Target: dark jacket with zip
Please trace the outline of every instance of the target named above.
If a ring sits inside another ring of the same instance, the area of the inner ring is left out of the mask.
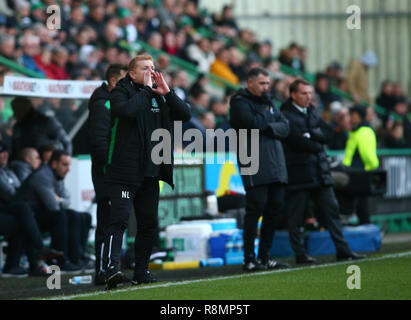
[[[109,96],[110,94],[107,83],[103,83],[100,87],[95,90],[90,98],[88,106],[89,110],[88,124],[88,139],[90,147],[90,153],[93,165],[95,165],[103,170],[103,168],[107,160],[107,153],[109,144],[110,118],[110,109]]]
[[[331,186],[333,183],[330,172],[330,168],[324,146],[326,139],[320,128],[321,118],[313,105],[309,106],[306,114],[297,109],[293,104],[290,98],[280,107],[283,114],[289,121],[290,129],[290,135],[283,141],[288,173],[288,190],[299,190],[313,188],[323,186]],[[308,133],[309,137],[302,135]]]
[[[230,105],[230,125],[237,131],[238,146],[246,147],[249,155],[252,148],[251,133],[251,129],[259,129],[258,145],[259,149],[258,160],[258,170],[256,174],[248,175],[241,175],[244,186],[247,189],[255,186],[273,183],[287,183],[287,173],[283,149],[282,145],[280,140],[285,138],[289,133],[289,129],[288,120],[284,117],[279,109],[277,109],[267,97],[259,97],[252,94],[246,89],[241,89],[231,98]],[[247,129],[247,141],[240,141],[239,136],[239,129]],[[250,166],[241,162],[238,156],[238,164],[240,169]],[[257,161],[255,158],[250,161]]]
[[[172,121],[187,121],[192,117],[187,104],[183,101],[172,91],[163,96],[153,92],[150,87],[135,84],[128,73],[125,78],[120,80],[110,94],[111,127],[106,176],[106,182],[139,185],[147,175],[145,169],[152,164],[150,151],[153,143],[151,139],[152,132],[160,127],[169,131],[171,139],[171,146],[164,143],[172,158],[171,164],[161,164],[159,168],[159,179],[164,181],[173,187],[173,139]]]

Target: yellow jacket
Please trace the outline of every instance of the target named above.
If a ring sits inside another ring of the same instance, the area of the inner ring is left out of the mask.
[[[217,59],[211,64],[210,71],[210,72],[234,84],[239,84],[239,80],[237,76],[233,73],[230,67],[219,59]]]
[[[373,129],[367,126],[362,126],[356,130],[350,131],[345,150],[345,156],[343,160],[343,165],[350,167],[357,167],[355,168],[363,167],[367,171],[373,170],[379,168],[379,160],[377,156],[377,146],[376,137]]]

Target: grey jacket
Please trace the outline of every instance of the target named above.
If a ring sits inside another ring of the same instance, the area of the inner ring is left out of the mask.
[[[10,167],[12,171],[13,171],[20,181],[21,182],[22,182],[33,172],[33,168],[31,164],[21,160],[15,160],[10,163]]]
[[[18,178],[11,169],[7,166],[3,166],[1,167],[0,168],[0,202],[6,204],[10,202],[13,198],[15,195],[17,190],[21,185],[20,181]]]
[[[64,180],[58,179],[49,165],[43,165],[25,180],[16,195],[17,199],[26,201],[34,211],[41,210],[57,211],[68,207],[70,200],[65,188],[64,187]],[[56,195],[63,199],[61,201],[56,200]]]

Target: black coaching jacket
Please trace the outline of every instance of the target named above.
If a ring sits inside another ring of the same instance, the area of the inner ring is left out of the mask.
[[[281,140],[287,137],[289,133],[289,126],[288,121],[276,107],[272,103],[269,98],[255,96],[246,89],[241,89],[231,98],[230,105],[230,124],[237,132],[239,138],[239,129],[248,129],[247,133],[252,129],[259,129],[259,135],[258,141],[251,141],[251,134],[247,134],[246,148],[250,154],[253,142],[259,144],[258,165],[258,173],[251,175],[241,175],[245,189],[255,186],[272,183],[287,183],[287,173],[283,149],[280,139]],[[241,163],[240,158],[238,164],[240,168],[248,167],[248,165]],[[245,147],[245,142],[239,140],[238,145]],[[251,161],[257,161],[256,157]]]
[[[288,188],[291,190],[299,190],[313,188],[323,186],[331,186],[333,183],[330,172],[330,168],[324,146],[326,142],[326,138],[320,128],[321,118],[313,105],[309,106],[307,110],[307,114],[301,113],[293,104],[291,99],[288,99],[281,107],[282,114],[288,119],[290,127],[290,134],[283,142],[286,159],[288,175]]]
[[[100,87],[95,90],[90,98],[88,106],[89,110],[88,125],[88,139],[90,147],[90,152],[93,165],[97,166],[101,170],[101,174],[103,174],[102,170],[107,160],[107,154],[109,142],[109,135],[111,119],[110,118],[110,109],[109,96],[110,94],[107,83],[103,83]]]
[[[128,73],[125,78],[120,80],[110,94],[111,129],[110,133],[106,177],[106,182],[137,185],[141,183],[146,175],[145,169],[151,161],[150,146],[152,145],[151,136],[154,130],[160,128],[167,129],[171,137],[170,153],[173,158],[173,121],[187,121],[192,117],[189,108],[172,90],[164,96],[154,93],[150,87],[137,84],[132,81]],[[173,160],[170,164],[161,164],[159,179],[164,181],[173,187]]]

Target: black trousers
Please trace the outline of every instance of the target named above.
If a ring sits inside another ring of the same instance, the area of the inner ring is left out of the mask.
[[[108,223],[110,212],[110,201],[104,182],[103,168],[92,163],[92,179],[95,192],[96,201],[97,205],[97,223],[95,233],[95,252],[96,262],[95,260],[96,273],[97,273],[103,270],[103,264],[104,242],[105,237],[107,230]]]
[[[35,216],[41,231],[44,232],[50,232],[51,236],[51,243],[50,247],[64,252],[64,256],[60,259],[59,263],[62,264],[67,260],[73,263],[79,263],[84,257],[86,249],[89,231],[91,227],[91,215],[86,212],[79,212],[69,209],[61,209],[57,211],[41,210],[36,210]]]
[[[104,243],[104,254],[103,263],[107,269],[112,268],[119,268],[122,244],[124,232],[128,225],[129,217],[130,212],[134,209],[137,223],[137,229],[134,246],[135,254],[135,274],[139,274],[147,271],[152,248],[156,238],[158,219],[159,188],[158,179],[150,178],[146,178],[140,186],[116,184],[110,184],[106,186],[110,196],[111,208],[107,232]]]
[[[280,220],[280,214],[284,204],[285,188],[284,184],[274,183],[272,184],[262,185],[246,189],[246,213],[244,219],[243,239],[244,241],[244,260],[246,263],[255,259],[255,248],[254,244],[257,234],[257,227],[258,221],[261,216],[263,217],[260,233],[260,238],[258,254],[258,259],[266,260],[269,256],[269,251],[270,251],[275,230]]]
[[[351,252],[348,245],[345,240],[342,233],[342,227],[339,215],[339,206],[332,187],[319,187],[314,189],[293,191],[287,191],[286,196],[286,204],[288,219],[288,227],[291,245],[296,255],[301,255],[306,254],[306,249],[304,241],[303,222],[304,224],[304,213],[310,196],[316,206],[316,213],[320,214],[320,219],[324,222],[336,247],[337,252],[343,254],[347,254]]]
[[[35,266],[38,259],[35,252],[43,247],[42,235],[40,231],[33,212],[30,207],[26,202],[20,201],[7,204],[0,204],[0,211],[1,215],[0,224],[0,234],[1,234],[9,238],[8,255],[6,264],[8,267],[17,266],[21,256],[25,249],[30,265],[31,266]]]
[[[69,247],[68,242],[68,218],[66,213],[62,210],[56,211],[52,211],[44,209],[35,209],[35,217],[41,231],[44,232],[50,232],[51,238],[51,242],[50,247],[57,250],[65,252],[61,262],[62,263],[68,259],[67,255]]]
[[[22,229],[18,219],[13,215],[8,213],[0,212],[0,235],[6,236],[8,243],[7,257],[5,264],[4,269],[8,269],[14,267],[18,267],[20,259],[24,240],[23,237],[24,233]]]
[[[86,257],[86,253],[89,231],[91,227],[91,215],[87,212],[81,212],[69,209],[63,210],[67,217],[67,236],[68,240],[67,253],[67,258],[73,263],[77,264]]]

